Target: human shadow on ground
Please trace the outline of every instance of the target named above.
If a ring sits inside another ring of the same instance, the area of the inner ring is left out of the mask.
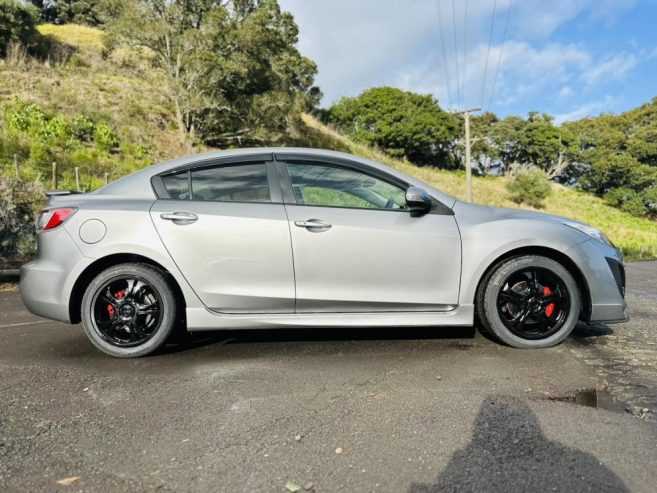
[[[544,435],[536,417],[525,403],[516,398],[504,397],[487,397],[482,405],[475,422],[475,430],[471,441],[466,448],[456,452],[434,484],[413,484],[408,493],[467,492],[509,493],[516,492],[578,492],[582,491],[603,492],[624,492],[629,491],[621,480],[609,469],[603,465],[592,455],[547,439]]]

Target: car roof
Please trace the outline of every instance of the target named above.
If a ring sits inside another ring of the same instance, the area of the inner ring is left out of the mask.
[[[156,175],[197,164],[201,164],[215,160],[234,157],[241,158],[252,156],[261,158],[265,155],[271,154],[270,160],[277,156],[282,157],[293,155],[297,158],[309,157],[345,160],[360,163],[387,173],[415,186],[425,187],[439,200],[449,207],[452,207],[456,199],[414,178],[374,161],[347,153],[329,150],[308,148],[280,147],[261,147],[215,151],[195,154],[178,158],[148,167],[117,180],[97,190],[89,195],[120,196],[132,199],[152,199],[154,194],[151,184],[151,178]]]

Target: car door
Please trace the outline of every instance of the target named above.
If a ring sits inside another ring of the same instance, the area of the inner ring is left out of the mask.
[[[294,275],[288,222],[272,163],[261,161],[223,163],[187,169],[159,177],[160,182],[156,189],[166,196],[156,201],[151,210],[152,220],[167,250],[203,303],[210,309],[225,313],[292,313],[294,309]]]
[[[349,312],[446,311],[454,308],[458,302],[461,262],[461,246],[459,233],[452,211],[438,203],[431,212],[421,217],[413,217],[406,207],[405,192],[408,185],[372,169],[372,174],[357,166],[341,163],[289,159],[278,163],[292,238],[296,284],[296,312]]]

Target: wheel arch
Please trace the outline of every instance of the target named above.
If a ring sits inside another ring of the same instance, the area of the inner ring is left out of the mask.
[[[136,262],[146,264],[154,267],[162,271],[170,282],[176,296],[179,310],[179,317],[184,318],[186,302],[183,292],[180,285],[174,276],[163,266],[157,262],[144,256],[136,254],[120,253],[116,253],[97,259],[83,270],[76,280],[72,289],[69,299],[68,308],[70,321],[75,324],[81,322],[81,307],[84,294],[91,281],[102,271],[112,266],[124,263]]]
[[[477,302],[477,296],[479,295],[482,282],[486,280],[495,267],[501,262],[512,258],[527,255],[540,255],[551,259],[559,263],[568,270],[575,279],[579,289],[582,306],[579,319],[583,321],[589,321],[591,314],[591,292],[587,281],[581,270],[573,260],[567,255],[560,251],[548,247],[536,246],[528,246],[512,249],[502,254],[490,262],[478,280],[473,300],[473,304]]]

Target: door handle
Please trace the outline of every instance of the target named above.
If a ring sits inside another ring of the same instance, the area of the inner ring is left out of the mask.
[[[297,227],[301,227],[306,228],[310,230],[328,230],[333,226],[328,222],[323,220],[317,219],[310,219],[305,221],[295,221],[294,223]]]
[[[196,214],[184,211],[168,213],[163,213],[159,216],[164,220],[168,220],[180,225],[189,224],[193,223],[198,220],[198,216]]]

